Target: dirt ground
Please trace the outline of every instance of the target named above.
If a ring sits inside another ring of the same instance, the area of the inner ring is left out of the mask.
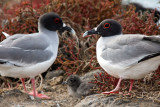
[[[130,97],[124,96],[116,95],[113,97],[109,95],[105,95],[99,94],[82,98],[76,98],[68,95],[68,93],[67,86],[62,84],[62,83],[65,79],[65,77],[63,76],[59,76],[57,77],[53,77],[53,78],[41,81],[39,77],[38,76],[36,80],[38,81],[36,85],[38,92],[40,89],[41,93],[44,93],[50,97],[52,99],[47,100],[43,99],[35,99],[31,96],[23,91],[23,87],[20,81],[19,82],[18,81],[19,85],[18,87],[12,87],[9,89],[5,88],[1,88],[0,91],[0,107],[73,107],[79,103],[87,102],[87,103],[91,101],[91,103],[102,103],[102,101],[107,101],[107,99],[115,99],[111,102],[119,102],[117,106],[120,107],[126,107],[127,104],[128,105],[133,105],[131,106],[127,106],[128,107],[143,107],[143,105],[149,105],[144,107],[151,107],[149,106],[156,107],[160,107],[160,97],[159,86],[156,86],[151,84],[147,84],[143,82],[141,83],[138,81],[135,82],[131,95]],[[24,83],[26,83],[27,90],[30,91],[32,90],[30,82],[30,80],[28,80]],[[87,106],[77,106],[80,107],[89,107]],[[97,96],[99,100],[96,101],[96,100]],[[97,107],[95,106],[88,106],[91,107]],[[90,100],[90,99],[94,99],[95,100]],[[107,107],[105,106],[100,106],[103,107]],[[111,106],[106,106],[109,107],[113,107]],[[109,105],[108,102],[107,105]]]
[[[54,87],[52,87],[52,92],[43,92],[50,97],[52,98],[49,100],[33,99],[31,98],[34,98],[29,95],[23,92],[18,89],[6,90],[8,91],[1,92],[0,101],[0,107],[72,107],[80,101],[82,99],[77,99],[72,97],[68,95],[67,91],[67,87],[63,85],[57,85]]]
[[[65,85],[60,84],[52,86],[48,85],[46,83],[41,86],[44,86],[41,91],[42,91],[51,98],[50,100],[34,99],[29,95],[23,92],[22,87],[22,85],[19,86],[17,90],[17,88],[5,90],[0,90],[0,107],[73,107],[84,99],[85,98],[75,98],[71,96],[68,95],[67,88]],[[128,105],[132,104],[133,105],[128,107],[134,107],[134,105],[137,107],[143,107],[143,105],[151,105],[146,107],[148,107],[152,106],[153,107],[158,107],[160,106],[160,102],[159,104],[155,102],[151,101],[153,100],[147,101],[143,100],[143,99],[144,98],[139,98],[142,100],[138,100],[137,98],[121,98],[123,97],[119,98],[118,97],[120,103],[117,104],[121,105],[118,107],[125,107],[126,101],[126,99],[127,99],[127,103],[129,99],[130,104],[126,104]],[[109,98],[111,97],[106,95],[106,96],[98,94],[100,95],[97,95],[101,97],[101,99],[105,98]],[[113,97],[117,100],[118,95],[116,95]],[[94,95],[90,97],[98,97]],[[85,105],[84,107],[86,107]],[[107,107],[109,107],[108,105]],[[143,104],[142,102],[143,101]],[[125,104],[122,104],[123,103]]]
[[[57,85],[53,87],[52,88],[52,92],[45,92],[45,94],[52,98],[50,100],[34,99],[29,95],[23,92],[18,89],[14,89],[1,92],[0,97],[0,107],[73,107],[84,99],[85,98],[74,98],[68,95],[67,91],[67,87],[63,85]],[[116,100],[112,102],[116,102],[117,103],[115,107],[123,107],[127,106],[128,107],[144,107],[145,104],[145,107],[159,107],[160,105],[159,103],[153,102],[150,100],[147,101],[141,98],[137,99],[138,98],[117,98],[118,95],[111,96],[97,95],[101,97],[101,99],[104,99],[104,97],[109,99],[110,98],[115,98]],[[99,106],[102,107],[107,107],[105,106]],[[106,106],[109,107],[114,107],[112,106]],[[103,102],[99,101],[101,102],[99,103],[105,103]],[[92,96],[95,97],[95,95]],[[83,107],[83,106],[81,106],[79,107]],[[84,107],[87,107],[85,105]],[[83,100],[82,102],[84,102]],[[131,106],[128,106],[129,105]]]

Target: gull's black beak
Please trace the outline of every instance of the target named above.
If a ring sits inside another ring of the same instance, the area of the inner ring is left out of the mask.
[[[73,28],[66,26],[64,23],[63,26],[59,31],[60,34],[61,32],[61,34],[65,31],[71,32],[74,36],[76,33],[74,30],[75,29],[71,29]]]
[[[87,31],[83,34],[83,37],[85,37],[89,35],[95,34],[99,34],[96,29],[95,27],[94,29]]]
[[[68,82],[64,81],[63,80],[62,85],[66,85],[67,83]]]

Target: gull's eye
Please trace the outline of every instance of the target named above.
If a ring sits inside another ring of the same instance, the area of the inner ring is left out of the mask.
[[[59,18],[55,18],[54,21],[55,23],[59,23],[60,21],[60,19]]]
[[[105,23],[104,26],[104,28],[109,28],[110,26],[110,24],[109,23]]]

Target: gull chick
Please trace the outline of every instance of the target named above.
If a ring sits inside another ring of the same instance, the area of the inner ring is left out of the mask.
[[[93,87],[94,89],[95,85],[81,80],[79,76],[77,75],[70,75],[67,79],[65,83],[66,85],[67,83],[67,87],[68,89],[69,95],[76,97],[88,96],[89,95],[94,94]]]

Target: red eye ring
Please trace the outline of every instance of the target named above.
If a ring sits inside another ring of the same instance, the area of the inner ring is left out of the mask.
[[[105,23],[104,26],[104,28],[109,28],[110,27],[110,23]]]
[[[60,21],[60,19],[59,18],[55,18],[54,21],[55,23],[59,23]]]

